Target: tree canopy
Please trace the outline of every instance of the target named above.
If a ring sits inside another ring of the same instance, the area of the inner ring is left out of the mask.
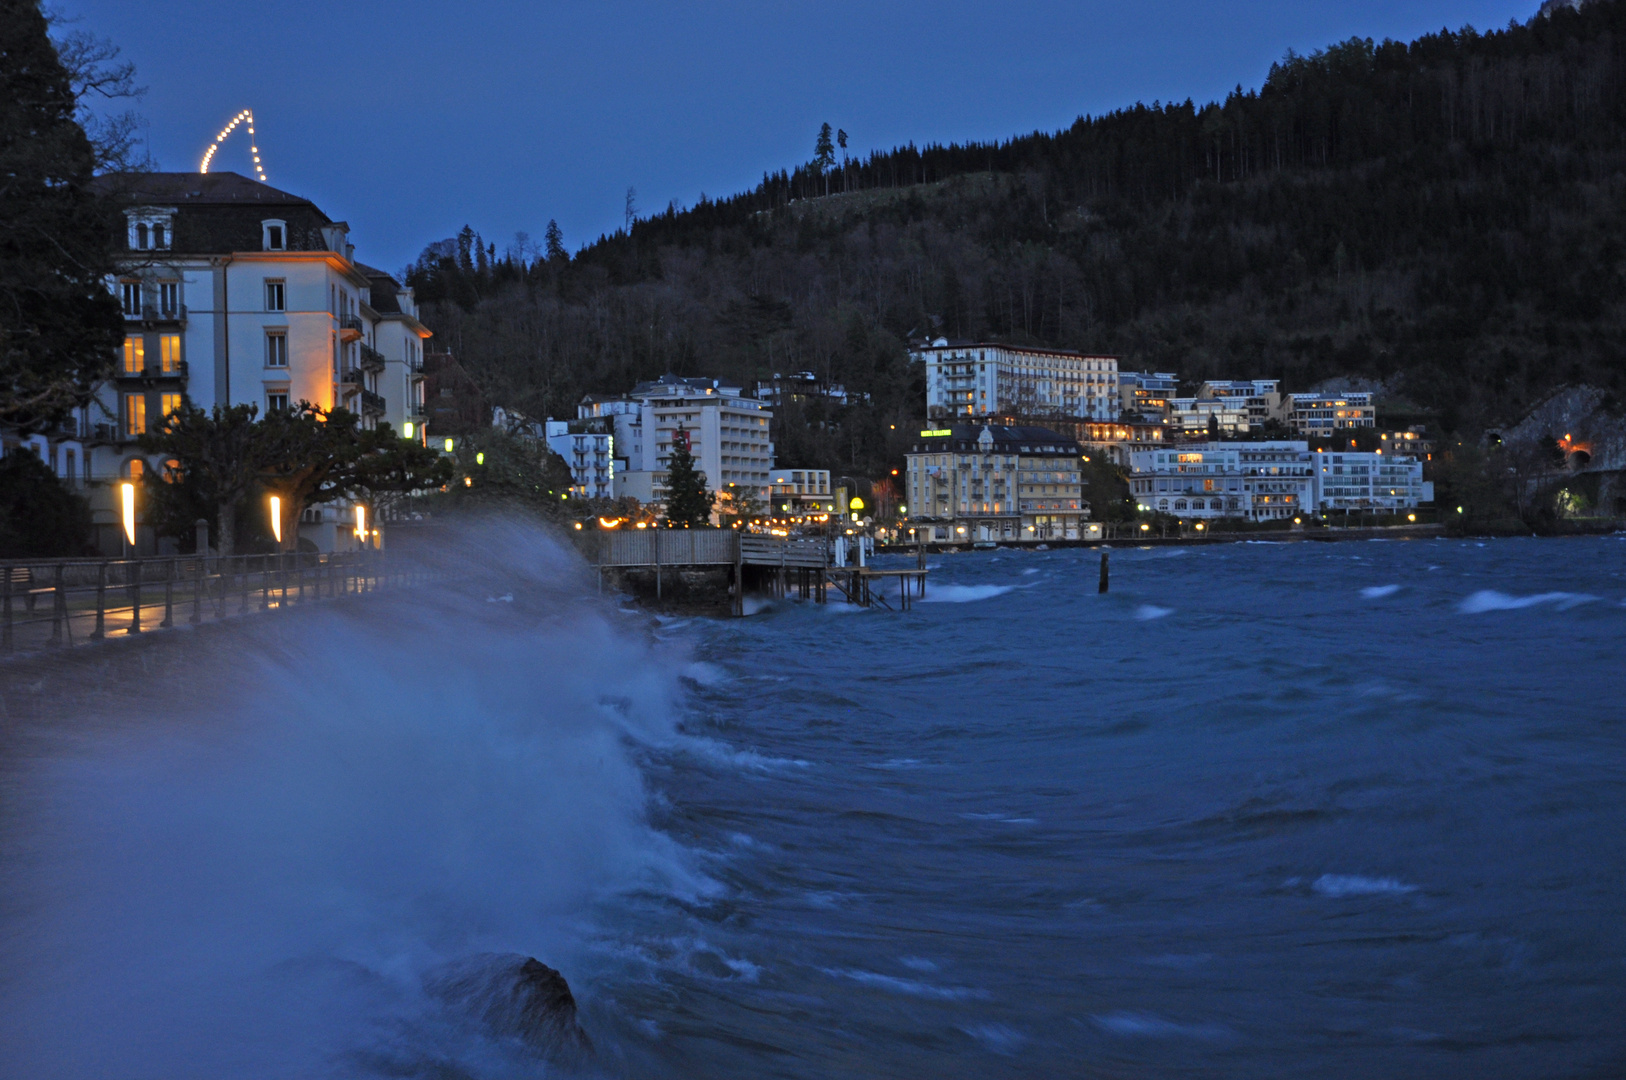
[[[62,421],[84,398],[95,379],[109,369],[123,330],[119,310],[103,279],[113,270],[110,237],[120,232],[114,208],[94,191],[91,183],[98,161],[97,151],[77,120],[78,103],[73,82],[48,35],[47,21],[34,0],[0,0],[0,422],[25,430],[42,430]]]

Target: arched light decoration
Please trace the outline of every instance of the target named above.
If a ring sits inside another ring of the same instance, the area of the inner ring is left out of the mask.
[[[250,141],[250,148],[254,169],[258,180],[263,183],[267,180],[255,140],[254,118],[251,110],[245,109],[231,119],[205,151],[200,166],[200,173],[207,174],[214,156],[219,147],[238,126],[246,123]]]

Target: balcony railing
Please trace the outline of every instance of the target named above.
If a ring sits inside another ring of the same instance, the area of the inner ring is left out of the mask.
[[[123,317],[126,322],[157,323],[161,322],[183,324],[187,322],[187,307],[183,303],[174,309],[165,309],[150,304],[142,307],[140,311],[124,310]]]
[[[353,385],[358,386],[362,385],[364,380],[361,371],[354,369],[347,369],[340,372],[335,381],[341,385]]]
[[[160,365],[149,365],[140,370],[134,371],[127,370],[121,365],[115,370],[115,378],[122,380],[184,379],[188,377],[188,364],[184,359],[173,363],[167,370]]]
[[[346,314],[338,317],[341,340],[348,342],[356,340],[362,336],[364,329],[363,320],[356,314]]]
[[[363,388],[360,392],[362,415],[382,416],[386,408],[385,397]]]
[[[383,371],[385,366],[385,359],[384,355],[364,342],[359,346],[360,356],[360,365],[363,370]]]

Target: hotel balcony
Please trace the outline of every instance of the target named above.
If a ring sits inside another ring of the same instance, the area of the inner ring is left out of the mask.
[[[363,371],[383,372],[386,361],[384,355],[364,342],[359,346],[360,358],[360,366]]]
[[[360,392],[361,404],[361,412],[362,416],[382,417],[386,409],[385,397],[363,388]]]
[[[341,385],[357,386],[358,387],[364,384],[363,374],[359,370],[353,369],[348,369],[341,372],[335,380],[335,382]]]
[[[359,340],[363,335],[364,327],[362,319],[358,315],[348,314],[339,317],[340,341],[347,342]]]
[[[126,370],[121,366],[116,369],[114,374],[117,381],[124,382],[140,381],[144,383],[149,383],[165,380],[183,380],[188,378],[188,365],[185,360],[175,362],[167,369],[155,364],[147,366],[140,370],[134,371]]]
[[[185,326],[188,317],[186,304],[173,309],[162,309],[156,305],[145,305],[138,313],[127,309],[123,311],[123,318],[126,324],[137,323],[144,325],[172,325]]]

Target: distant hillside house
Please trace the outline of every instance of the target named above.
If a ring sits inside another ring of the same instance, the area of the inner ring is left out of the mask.
[[[927,389],[927,416],[934,420],[964,421],[1004,417],[1039,419],[1103,420],[1116,419],[1120,413],[1118,357],[989,343],[955,342],[940,338],[928,343],[916,343],[911,349],[911,358],[924,363]]]
[[[92,400],[38,450],[64,479],[87,490],[103,551],[121,550],[111,485],[165,465],[142,454],[134,442],[187,400],[199,406],[252,404],[265,411],[305,401],[327,408],[343,405],[360,415],[368,428],[384,421],[422,441],[422,343],[431,333],[419,320],[413,293],[388,274],[355,261],[346,223],[333,221],[310,201],[231,172],[130,174],[103,177],[98,182],[122,207],[119,272],[107,283],[123,307],[126,335],[110,380],[95,388]],[[300,526],[300,538],[326,550],[353,544],[349,523],[340,520],[339,508],[312,508]],[[152,553],[155,539],[144,531],[138,538],[138,551]]]

